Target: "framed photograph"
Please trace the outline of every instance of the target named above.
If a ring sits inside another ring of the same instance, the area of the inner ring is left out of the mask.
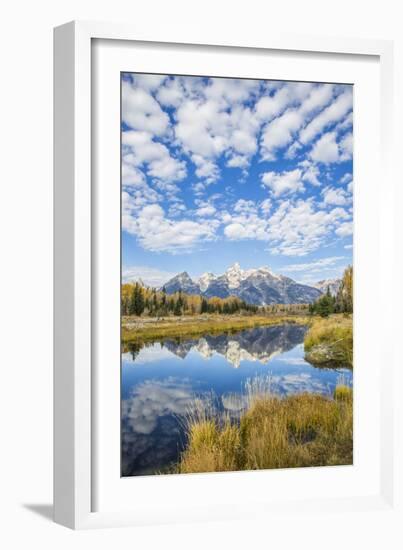
[[[381,267],[393,259],[394,233],[387,213],[393,209],[393,181],[391,177],[392,45],[388,42],[277,35],[219,39],[206,33],[200,44],[185,36],[150,36],[124,25],[69,23],[55,30],[55,521],[73,528],[83,528],[262,516],[284,510],[384,509],[393,503],[393,355],[388,345],[387,318],[390,306],[386,288],[393,286],[393,273]]]

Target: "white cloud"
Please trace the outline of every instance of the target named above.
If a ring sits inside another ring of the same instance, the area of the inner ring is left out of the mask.
[[[310,142],[328,126],[338,121],[348,113],[352,108],[353,99],[352,90],[348,89],[337,97],[336,100],[321,112],[300,132],[299,139],[301,143],[306,144]]]
[[[346,192],[341,188],[328,187],[323,188],[322,194],[324,203],[328,205],[337,205],[341,206],[345,205],[349,202],[349,198]]]
[[[227,162],[227,166],[229,167],[246,168],[249,164],[249,159],[247,156],[235,155],[230,158]]]
[[[136,216],[133,216],[131,211],[123,213],[123,223],[124,229],[130,233],[137,235],[140,245],[144,248],[151,251],[158,252],[164,251],[172,253],[187,252],[205,240],[211,240],[215,238],[215,233],[218,223],[214,220],[208,219],[198,222],[187,220],[173,220],[166,218],[164,211],[159,204],[152,204],[146,206],[140,210]]]
[[[144,90],[149,91],[154,91],[158,89],[166,78],[166,75],[142,74],[133,74],[132,77],[135,86]]]
[[[234,205],[232,213],[222,212],[221,221],[225,224],[224,235],[232,240],[254,239],[270,243],[269,251],[274,254],[281,254],[287,256],[303,256],[320,248],[337,228],[350,219],[350,214],[341,207],[335,207],[331,209],[321,209],[319,204],[315,203],[312,199],[294,201],[288,200],[282,201],[276,209],[270,211],[271,203],[261,205],[255,204],[251,201],[240,200]],[[258,213],[262,211],[263,217]]]
[[[310,94],[307,98],[301,105],[301,112],[306,114],[310,113],[315,112],[319,109],[321,109],[331,101],[333,97],[334,87],[330,84],[321,84],[323,85],[316,86],[311,90]]]
[[[290,104],[295,104],[295,99],[298,97],[297,106],[293,108],[289,108],[279,116],[266,125],[262,133],[261,148],[262,158],[266,160],[274,160],[276,157],[276,149],[284,147],[293,141],[296,134],[313,115],[330,102],[333,96],[333,86],[328,84],[316,86],[311,84],[301,84],[302,87],[295,88],[290,86],[289,99]],[[286,154],[287,157],[293,158],[300,148],[300,145],[296,140],[289,148]],[[299,90],[299,94],[295,95],[295,90]]]
[[[346,172],[342,177],[340,180],[340,183],[343,184],[350,183],[352,179],[352,174],[350,172]]]
[[[344,136],[340,142],[340,149],[341,153],[340,160],[345,161],[345,160],[349,160],[352,158],[353,150],[353,136],[351,132]]]
[[[312,199],[306,200],[299,200],[295,203],[288,201],[283,201],[278,208],[270,218],[267,230],[268,236],[272,244],[271,252],[288,256],[302,256],[319,248],[324,242],[327,236],[344,220],[349,218],[349,215],[343,208],[337,207],[329,211],[318,209]]]
[[[276,157],[275,153],[276,149],[281,148],[285,146],[292,141],[294,133],[299,129],[303,121],[302,115],[296,110],[287,110],[284,114],[277,118],[276,118],[266,126],[262,134],[261,147],[261,155],[264,160],[275,160]]]
[[[336,132],[330,132],[323,135],[314,145],[310,154],[312,159],[317,162],[321,162],[326,164],[340,161],[339,160],[339,147],[336,141]]]
[[[254,238],[255,234],[251,228],[243,225],[240,223],[232,223],[226,226],[224,230],[224,234],[230,239],[235,240],[239,240],[247,238]]]
[[[220,102],[224,102],[227,105],[247,101],[250,97],[250,96],[258,91],[260,85],[259,81],[255,80],[220,78],[210,78],[208,84],[205,89],[205,94],[206,98],[215,100]]]
[[[232,240],[254,239],[261,240],[267,240],[267,234],[266,230],[267,226],[267,221],[260,218],[256,214],[248,216],[248,215],[238,217],[234,217],[232,223],[229,223],[224,229],[225,236]]]
[[[295,139],[295,140],[288,148],[284,153],[284,157],[288,159],[293,159],[297,156],[299,151],[301,150],[303,146],[299,143],[297,139]]]
[[[336,125],[335,130],[339,132],[347,129],[353,126],[353,112],[351,111],[344,119]]]
[[[278,197],[285,194],[301,192],[304,191],[304,186],[302,182],[302,171],[299,169],[293,169],[295,170],[278,173],[276,172],[266,172],[261,175],[262,183],[272,191],[274,196]]]
[[[349,236],[353,234],[353,223],[351,222],[346,222],[342,224],[335,231],[338,236],[343,237]]]
[[[125,80],[122,84],[122,119],[131,129],[150,132],[152,134],[158,136],[165,134],[169,126],[169,117],[161,108],[157,101],[152,96],[152,95],[142,88],[138,88]]]
[[[205,184],[201,182],[198,182],[194,184],[193,183],[192,187],[195,196],[202,196],[203,194],[206,190],[206,186]]]
[[[268,215],[270,212],[272,208],[272,202],[270,199],[266,199],[261,202],[260,207],[262,211],[265,215]]]
[[[236,203],[234,207],[234,212],[239,213],[248,214],[252,214],[256,213],[257,207],[256,209],[256,204],[251,200],[239,199]]]
[[[305,159],[297,164],[303,169],[302,180],[307,182],[315,186],[320,186],[321,184],[319,179],[320,173],[318,166],[311,161]]]
[[[215,161],[225,152],[228,158],[227,165],[231,167],[240,167],[244,168],[248,165],[250,156],[254,154],[257,148],[257,142],[256,135],[259,129],[259,124],[250,108],[240,104],[229,104],[228,96],[246,100],[250,91],[250,86],[245,84],[241,81],[231,81],[224,84],[214,82],[203,89],[204,96],[195,98],[184,97],[181,102],[176,112],[175,138],[196,165],[196,175],[210,183],[216,180],[220,174]],[[254,83],[253,89],[257,88]]]
[[[186,206],[183,201],[182,201],[176,197],[173,197],[173,201],[172,199],[169,206],[169,210],[168,212],[170,217],[176,217],[183,214],[187,209]]]
[[[194,154],[191,158],[196,166],[195,172],[197,177],[204,180],[205,184],[210,184],[214,182],[218,179],[219,175],[219,170],[217,166],[214,161],[204,158],[203,156]]]
[[[176,275],[173,273],[146,266],[127,266],[122,268],[122,278],[123,282],[129,282],[141,280],[148,286],[160,288],[162,286],[170,279]]]
[[[216,209],[213,205],[209,204],[204,205],[206,206],[202,206],[198,208],[195,212],[197,216],[202,217],[206,217],[214,215],[216,213]]]
[[[137,187],[143,185],[145,182],[145,177],[143,172],[134,165],[129,162],[127,157],[123,156],[122,161],[122,183],[124,187]]]
[[[167,147],[161,143],[153,141],[151,134],[147,132],[133,131],[128,131],[122,133],[122,144],[125,152],[124,157],[124,164],[138,168],[144,166],[146,170],[147,175],[158,180],[171,182],[182,180],[186,175],[186,166],[185,162],[172,157]]]
[[[213,101],[207,102],[201,102],[193,100],[188,100],[183,102],[176,112],[177,123],[175,127],[175,135],[186,151],[202,157],[213,158],[219,155],[225,150],[226,144],[226,139],[218,130],[223,123],[222,118],[224,113],[220,113],[219,103]]]
[[[323,134],[314,144],[310,153],[310,156],[312,160],[326,164],[338,162],[343,162],[351,159],[353,152],[353,137],[351,133],[347,134],[337,143],[337,135],[335,131]]]
[[[248,201],[240,198],[233,207],[233,215],[226,212],[222,212],[222,222],[226,225],[224,229],[224,235],[228,238],[232,240],[252,239],[265,240],[268,238],[266,230],[268,222],[266,218],[261,218],[258,214],[258,206],[252,201]],[[265,203],[266,208],[269,203]]]
[[[259,99],[256,104],[255,107],[256,114],[258,119],[264,121],[268,121],[277,116],[289,105],[291,99],[290,96],[290,87],[285,85],[278,89],[274,95],[270,96],[265,96]]]
[[[146,199],[140,196],[140,201],[125,191],[123,191],[121,196],[122,200],[122,208],[121,221],[122,229],[130,233],[135,233],[136,229],[136,224],[133,216],[135,211],[145,206],[147,203]]]
[[[248,131],[244,129],[238,129],[235,129],[231,136],[230,142],[230,146],[238,153],[248,155],[252,154],[256,151],[257,147],[256,137],[255,137],[254,133]]]
[[[311,261],[306,263],[292,264],[282,267],[282,272],[311,272],[309,273],[322,272],[323,268],[332,267],[336,264],[342,260],[346,260],[344,256],[332,256],[334,257],[329,257]]]
[[[122,225],[123,229],[130,231],[130,227],[132,226],[132,217],[145,206],[151,203],[156,203],[162,200],[162,196],[145,182],[145,180],[142,180],[135,183],[132,180],[128,186],[123,181],[123,189],[121,197],[122,199]]]
[[[274,89],[275,93],[269,96],[262,96],[257,102],[255,106],[256,117],[263,122],[267,122],[279,116],[288,108],[299,104],[314,90],[315,86],[309,83],[290,83],[282,83]]]
[[[344,248],[344,249],[349,250],[353,248],[353,245],[351,244],[347,244],[349,245],[345,245]]]

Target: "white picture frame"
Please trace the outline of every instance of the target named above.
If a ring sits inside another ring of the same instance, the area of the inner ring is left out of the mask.
[[[99,266],[95,244],[98,229],[97,220],[101,206],[96,202],[92,178],[94,155],[93,118],[96,108],[93,104],[94,60],[93,49],[96,40],[103,40],[166,47],[171,44],[180,49],[194,48],[202,58],[204,50],[211,52],[236,51],[245,56],[272,51],[303,56],[360,56],[364,59],[375,59],[380,72],[379,143],[380,168],[385,181],[378,199],[379,228],[375,223],[374,235],[379,241],[379,252],[385,265],[391,265],[396,244],[389,212],[393,211],[394,188],[391,168],[393,103],[392,42],[288,35],[272,33],[268,36],[231,37],[229,30],[219,37],[212,36],[206,29],[199,38],[186,36],[186,30],[156,37],[129,25],[103,23],[73,22],[56,28],[54,42],[55,116],[55,311],[54,430],[54,489],[55,521],[73,529],[245,517],[245,511],[240,505],[216,506],[188,501],[184,507],[179,504],[154,506],[152,500],[145,506],[121,506],[116,501],[120,493],[114,492],[107,509],[98,511],[94,496],[94,485],[104,473],[99,468],[94,452],[97,448],[97,432],[104,428],[97,418],[98,385],[96,381],[96,363],[97,351],[95,314],[99,295],[94,272]],[[393,370],[395,358],[391,350],[382,369],[373,371],[373,381],[378,377],[380,383],[376,390],[379,394],[379,479],[374,490],[332,494],[327,498],[318,490],[309,494],[303,484],[299,493],[281,500],[250,497],[249,515],[260,517],[282,510],[298,511],[303,509],[335,511],[347,507],[352,510],[381,510],[393,506]],[[177,476],[136,479],[144,491],[158,492],[157,483],[164,483],[169,493],[180,492],[183,485],[212,483],[224,490],[235,482],[244,493],[248,484],[256,490],[264,478],[254,471],[237,478],[228,478],[238,474],[205,474],[188,477],[189,482],[179,481]],[[384,269],[377,272],[379,289],[390,288],[393,283],[393,272]],[[387,342],[387,326],[381,325],[380,342]],[[295,478],[299,472],[282,471],[279,475]],[[314,478],[305,480],[319,485],[319,478],[311,472]],[[379,304],[386,303],[386,296],[380,291]],[[376,201],[376,192],[371,200]]]

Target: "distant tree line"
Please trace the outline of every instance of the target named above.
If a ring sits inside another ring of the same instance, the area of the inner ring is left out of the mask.
[[[351,265],[345,269],[340,286],[336,295],[337,296],[332,296],[328,286],[326,293],[315,301],[315,302],[309,305],[309,311],[311,314],[315,314],[326,317],[333,313],[353,313],[353,269]]]
[[[308,310],[309,304],[305,303],[299,304],[273,304],[260,307],[261,314],[306,314],[307,310]]]
[[[134,315],[139,316],[144,315],[152,317],[175,315],[175,316],[214,313],[229,315],[243,312],[250,313],[256,313],[259,308],[255,305],[249,304],[242,300],[236,297],[221,298],[215,297],[209,298],[205,298],[199,295],[192,295],[184,293],[180,291],[172,294],[167,294],[164,288],[159,290],[142,285],[137,282],[122,285],[121,300],[121,314],[126,316]]]

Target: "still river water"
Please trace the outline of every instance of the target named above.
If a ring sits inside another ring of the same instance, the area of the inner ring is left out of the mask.
[[[181,419],[194,398],[214,395],[221,409],[231,415],[239,412],[242,392],[247,381],[256,377],[270,377],[272,390],[282,395],[304,391],[330,394],[341,377],[343,382],[352,385],[352,372],[346,368],[332,369],[319,369],[304,361],[303,341],[306,327],[292,324],[281,325],[244,330],[234,334],[209,335],[180,341],[172,340],[134,347],[129,351],[122,353],[122,476],[145,475],[162,472],[177,461],[186,441]]]

